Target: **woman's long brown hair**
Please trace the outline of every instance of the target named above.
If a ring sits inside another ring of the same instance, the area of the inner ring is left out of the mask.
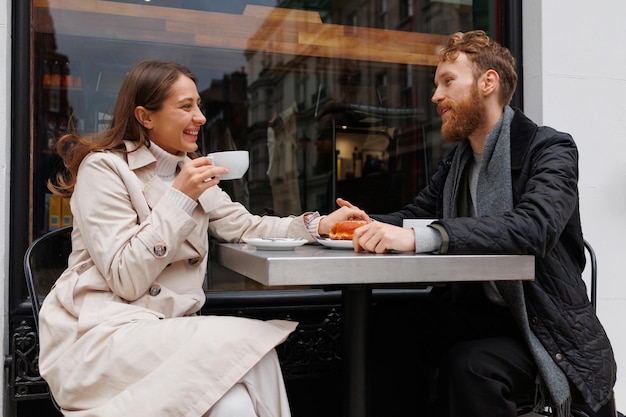
[[[48,187],[54,194],[66,196],[70,196],[74,189],[80,164],[88,154],[95,151],[116,150],[122,152],[126,152],[123,140],[137,142],[137,149],[142,145],[150,146],[147,129],[135,119],[135,110],[136,106],[142,106],[151,111],[159,111],[165,99],[169,96],[171,87],[181,74],[196,82],[196,78],[188,68],[177,63],[157,61],[141,61],[133,66],[127,74],[121,86],[115,105],[110,127],[105,131],[88,136],[82,136],[77,133],[69,133],[60,138],[56,147],[59,156],[64,160],[65,171],[58,173],[55,178],[48,181]]]

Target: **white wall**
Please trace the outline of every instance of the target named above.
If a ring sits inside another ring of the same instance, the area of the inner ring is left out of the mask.
[[[0,68],[0,232],[2,237],[0,241],[0,331],[2,337],[3,354],[8,351],[7,333],[6,326],[8,322],[8,281],[3,279],[9,275],[9,267],[6,261],[9,257],[9,235],[8,231],[9,207],[10,141],[10,62],[10,43],[11,39],[9,26],[10,18],[10,3],[6,0],[0,0],[0,60],[3,64]],[[0,411],[4,402],[5,389],[0,389]]]
[[[626,304],[626,245],[624,239],[626,228],[626,52],[623,45],[626,34],[626,2],[614,0],[523,0],[524,81],[524,111],[538,123],[571,133],[577,143],[580,154],[580,178],[579,182],[583,231],[585,238],[592,243],[598,258],[598,314],[612,342],[618,366],[618,380],[615,390],[618,410],[626,412]]]

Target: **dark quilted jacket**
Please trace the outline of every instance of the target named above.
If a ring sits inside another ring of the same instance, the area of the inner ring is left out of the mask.
[[[578,151],[571,136],[547,127],[539,127],[517,109],[511,125],[511,157],[514,207],[513,211],[500,216],[469,218],[443,219],[439,221],[448,234],[449,242],[445,251],[450,254],[472,254],[489,253],[530,254],[536,256],[536,280],[524,283],[527,310],[531,328],[591,408],[596,410],[608,401],[616,379],[616,366],[610,342],[588,299],[586,288],[581,276],[585,263],[583,240],[579,215],[578,188]],[[443,187],[457,146],[446,155],[426,188],[408,205],[398,212],[374,217],[379,220],[401,226],[403,218],[441,218],[443,214]]]

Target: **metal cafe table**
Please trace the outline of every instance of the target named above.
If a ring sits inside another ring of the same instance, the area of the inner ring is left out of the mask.
[[[432,284],[458,281],[534,280],[534,257],[527,255],[436,255],[393,252],[388,254],[356,253],[352,250],[329,248],[317,244],[301,246],[289,251],[260,250],[249,244],[222,244],[217,246],[217,263],[266,286],[308,286],[341,288],[343,314],[347,384],[344,412],[347,417],[365,417],[369,416],[367,394],[368,380],[366,362],[368,315],[372,287],[390,284],[413,284],[417,283]]]

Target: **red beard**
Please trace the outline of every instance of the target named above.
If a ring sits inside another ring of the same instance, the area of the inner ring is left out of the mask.
[[[453,142],[459,142],[468,138],[471,133],[475,131],[481,122],[485,109],[478,92],[476,84],[471,87],[469,98],[458,102],[450,102],[444,101],[439,105],[450,109],[441,128],[441,132],[444,139]]]

